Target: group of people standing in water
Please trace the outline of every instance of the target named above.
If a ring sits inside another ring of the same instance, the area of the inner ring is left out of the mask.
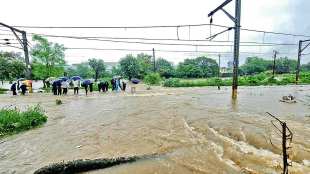
[[[85,94],[88,95],[88,92],[93,92],[93,86],[95,82],[88,80],[80,81],[82,80],[65,80],[61,81],[57,80],[59,81],[54,81],[52,84],[52,91],[54,95],[67,95],[69,87],[72,86],[74,90],[74,95],[78,95],[79,94],[79,90],[82,86],[85,90]],[[112,91],[118,92],[127,90],[126,89],[127,83],[128,82],[120,78],[113,78],[111,81]],[[109,89],[109,85],[110,85],[108,81],[101,81],[97,83],[98,91],[99,92],[107,92]]]

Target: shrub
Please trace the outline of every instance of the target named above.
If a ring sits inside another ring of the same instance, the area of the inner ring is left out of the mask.
[[[0,94],[5,94],[7,90],[8,91],[9,90],[1,88],[0,89]]]
[[[169,78],[171,79],[166,79],[163,84],[163,86],[168,87],[179,87],[180,81],[180,79],[174,78]]]
[[[0,137],[6,135],[16,133],[36,127],[46,122],[47,120],[47,116],[45,116],[43,109],[38,105],[37,105],[33,107],[29,107],[26,111],[22,112],[16,108],[4,108],[0,110]]]
[[[149,73],[151,74],[147,74],[144,79],[144,82],[149,85],[159,85],[161,81],[161,77],[160,77],[159,73]]]

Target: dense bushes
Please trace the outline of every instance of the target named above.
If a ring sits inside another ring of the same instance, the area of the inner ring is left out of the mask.
[[[144,82],[149,85],[159,85],[161,81],[161,78],[159,73],[149,73],[151,74],[147,74],[144,79]]]
[[[37,105],[33,107],[29,107],[26,111],[21,111],[16,108],[4,108],[0,110],[0,137],[9,134],[16,133],[36,127],[46,122],[47,120],[47,116],[45,116],[43,109],[38,105]]]
[[[243,76],[239,77],[238,81],[240,86],[249,86],[270,85],[281,85],[294,84],[295,82],[295,74],[284,74],[280,76],[273,78],[275,77],[270,77],[270,75],[265,73],[262,73],[257,75],[251,76]],[[231,78],[220,79],[216,78],[198,79],[184,79],[172,78],[164,81],[163,86],[168,87],[189,87],[210,86],[216,86],[219,84],[222,86],[229,86],[233,83]],[[300,75],[300,83],[303,84],[310,84],[310,72],[302,72]]]

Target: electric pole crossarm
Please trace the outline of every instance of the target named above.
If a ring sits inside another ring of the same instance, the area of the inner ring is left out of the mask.
[[[211,16],[219,10],[220,10],[225,6],[233,0],[227,0],[219,6],[214,10],[209,13],[208,16],[209,18]]]
[[[309,42],[305,47],[301,49],[301,53],[302,52],[310,45],[310,39]],[[301,41],[304,42],[308,42],[306,41]]]
[[[236,19],[224,9],[222,8],[221,10],[234,22],[236,22]]]
[[[0,22],[0,26],[1,25],[8,28],[12,30],[14,30],[20,33],[24,32],[23,31],[13,27]]]

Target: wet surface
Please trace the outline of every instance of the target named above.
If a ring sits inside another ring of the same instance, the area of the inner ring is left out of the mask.
[[[237,101],[231,101],[231,91],[229,87],[223,89],[219,91],[215,88],[154,88],[150,90],[138,90],[138,94],[101,94],[95,93],[87,97],[83,95],[75,96],[56,97],[49,94],[33,94],[24,97],[0,96],[0,107],[11,105],[22,108],[40,103],[48,115],[48,122],[42,127],[12,136],[0,139],[0,173],[31,173],[35,170],[50,163],[78,159],[108,158],[113,157],[138,155],[158,153],[163,155],[134,163],[119,166],[103,170],[88,172],[90,174],[94,174],[165,173],[175,174],[180,173],[223,173],[227,174],[242,173],[280,173],[282,163],[280,146],[281,140],[270,122],[272,119],[264,112],[270,112],[285,121],[294,134],[291,156],[294,165],[290,169],[290,173],[299,174],[310,173],[310,86],[291,86],[281,87],[240,87],[239,92],[239,97]],[[296,96],[298,102],[294,104],[279,102],[282,96],[290,94]],[[65,103],[56,107],[55,98],[60,98]],[[274,146],[269,143],[271,138]]]

